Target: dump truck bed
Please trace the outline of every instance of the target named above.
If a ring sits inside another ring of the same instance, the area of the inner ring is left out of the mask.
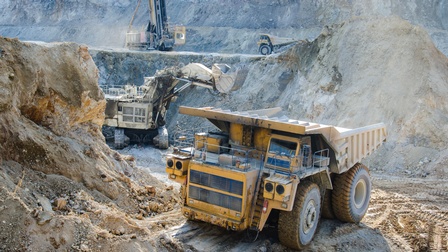
[[[293,43],[299,41],[296,39],[292,38],[280,37],[272,35],[266,34],[261,34],[264,35],[269,36],[270,39],[272,44],[275,46],[278,45],[285,45]]]
[[[344,172],[370,154],[379,147],[386,139],[387,133],[384,123],[380,123],[359,128],[351,129],[291,119],[285,116],[274,116],[281,112],[281,108],[274,108],[241,112],[237,111],[224,110],[210,107],[196,108],[181,106],[178,113],[206,118],[223,131],[229,132],[230,123],[235,123],[285,132],[302,135],[313,135],[318,134],[322,136],[325,141],[330,147],[333,155],[335,163],[332,168],[333,172],[340,173]]]

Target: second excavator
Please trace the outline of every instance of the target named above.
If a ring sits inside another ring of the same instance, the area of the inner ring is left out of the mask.
[[[175,45],[181,45],[185,44],[185,40],[186,30],[184,26],[176,26],[170,27],[168,24],[168,18],[166,8],[165,0],[148,0],[149,14],[149,21],[146,27],[145,31],[138,31],[132,28],[133,22],[137,12],[141,3],[141,0],[139,0],[133,16],[132,16],[126,36],[126,47],[130,49],[154,49],[162,51],[172,50]]]

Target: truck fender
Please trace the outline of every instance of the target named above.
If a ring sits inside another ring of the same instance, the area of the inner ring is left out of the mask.
[[[333,188],[332,181],[330,176],[330,172],[328,170],[324,170],[324,171],[315,174],[311,176],[310,175],[310,180],[318,184],[321,189],[325,189],[332,190]]]

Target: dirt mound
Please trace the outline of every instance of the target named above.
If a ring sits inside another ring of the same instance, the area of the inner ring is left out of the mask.
[[[136,168],[132,157],[120,155],[107,146],[101,133],[101,126],[103,122],[105,102],[97,83],[97,69],[85,46],[69,43],[36,45],[0,37],[0,89],[3,94],[0,98],[0,203],[0,250],[76,250],[87,251],[91,249],[110,248],[116,243],[135,244],[150,244],[145,247],[157,246],[157,242],[148,242],[150,231],[147,222],[143,225],[136,223],[144,217],[155,216],[172,209],[179,200],[171,188],[167,188],[155,179]]]
[[[419,176],[425,176],[430,173],[435,176],[448,176],[447,170],[441,165],[447,157],[444,147],[447,143],[447,120],[448,104],[445,98],[448,94],[446,83],[448,79],[448,59],[436,48],[425,30],[398,18],[387,18],[383,19],[357,19],[324,30],[323,34],[310,45],[298,46],[283,57],[301,56],[299,68],[306,81],[299,81],[297,88],[304,96],[297,96],[289,91],[280,100],[288,100],[297,105],[289,108],[291,112],[322,122],[337,123],[343,126],[355,127],[380,121],[387,123],[389,133],[387,149],[384,149],[385,160],[394,160],[389,163],[382,162],[376,165],[401,172],[407,171]]]

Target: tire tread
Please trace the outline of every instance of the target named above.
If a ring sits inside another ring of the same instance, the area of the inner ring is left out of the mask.
[[[346,222],[350,222],[354,223],[359,222],[356,217],[351,214],[350,207],[350,195],[352,182],[358,172],[362,169],[369,171],[367,167],[359,163],[358,163],[346,172],[335,177],[334,184],[334,188],[332,194],[332,204],[335,216],[340,220]]]
[[[278,233],[280,242],[284,245],[291,248],[295,249],[300,250],[306,247],[308,245],[303,245],[300,243],[299,232],[300,218],[297,217],[300,216],[300,211],[304,204],[308,192],[315,188],[319,189],[318,185],[309,181],[304,181],[299,184],[294,202],[293,210],[289,212],[280,212],[278,227]]]

